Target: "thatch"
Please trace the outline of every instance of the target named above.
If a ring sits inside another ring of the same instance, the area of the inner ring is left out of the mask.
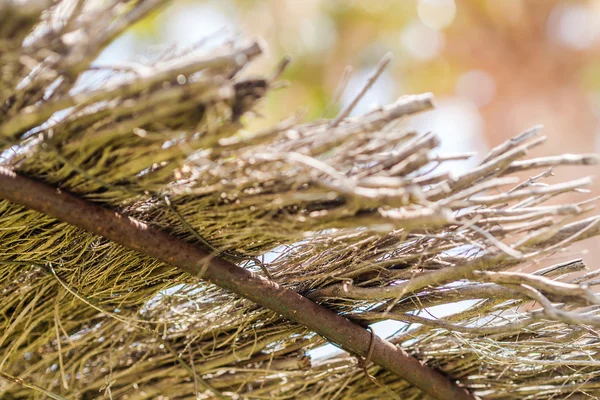
[[[210,52],[170,50],[150,66],[130,65],[97,72],[89,64],[117,35],[163,2],[159,0],[120,2],[103,7],[84,1],[58,3],[44,13],[44,1],[24,6],[6,0],[0,3],[2,78],[0,96],[1,168],[144,222],[151,227],[213,252],[216,256],[258,273],[360,324],[392,319],[414,324],[389,340],[478,396],[491,399],[600,396],[597,326],[599,298],[590,288],[599,274],[570,275],[587,269],[581,260],[568,261],[533,273],[507,272],[517,266],[530,268],[560,252],[571,243],[600,234],[600,217],[588,215],[594,204],[584,196],[575,204],[559,202],[563,193],[585,192],[589,178],[546,185],[553,169],[566,165],[597,165],[594,155],[563,155],[526,160],[528,150],[544,141],[537,126],[494,149],[477,167],[459,177],[436,171],[441,164],[467,156],[436,154],[439,139],[432,133],[418,134],[406,127],[405,116],[432,108],[431,95],[405,96],[395,103],[357,117],[304,122],[294,117],[262,132],[245,132],[241,122],[276,83],[277,73],[265,77],[245,78],[240,71],[262,53],[258,43],[236,43]],[[378,365],[348,353],[313,361],[305,353],[326,342],[320,335],[249,300],[201,280],[159,260],[16,203],[2,199],[0,203],[0,373],[0,397],[8,399],[43,398],[266,398],[423,398],[421,390]],[[467,310],[439,320],[427,314],[428,307],[473,299]],[[518,173],[532,176],[521,184],[509,176]],[[262,266],[266,253],[280,255]],[[76,84],[83,78],[94,85]]]

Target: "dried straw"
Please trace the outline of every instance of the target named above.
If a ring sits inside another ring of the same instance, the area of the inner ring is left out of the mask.
[[[515,266],[530,267],[554,258],[571,243],[600,234],[600,216],[587,217],[595,199],[563,204],[560,195],[580,192],[591,183],[587,178],[552,184],[543,182],[563,165],[598,165],[595,155],[568,155],[526,159],[529,150],[545,141],[536,126],[493,150],[478,166],[460,177],[436,172],[440,165],[466,156],[443,157],[434,153],[439,141],[434,134],[417,135],[403,124],[404,117],[432,108],[431,95],[404,96],[393,104],[350,119],[345,111],[336,120],[301,123],[292,118],[262,132],[244,133],[240,120],[273,86],[272,78],[242,78],[241,70],[262,52],[257,42],[240,43],[208,52],[171,52],[152,65],[114,66],[108,74],[89,69],[91,61],[122,31],[163,3],[151,0],[97,8],[85,1],[58,3],[45,14],[37,2],[21,8],[9,1],[2,2],[0,41],[3,70],[0,95],[1,166],[124,213],[189,242],[209,247],[218,255],[260,273],[265,267],[272,279],[360,323],[395,320],[410,324],[392,342],[485,399],[546,399],[574,395],[600,396],[597,325],[600,299],[590,287],[598,283],[595,271],[574,279],[573,274],[587,269],[580,259],[530,274],[510,272]],[[0,378],[0,396],[16,400],[49,394],[70,398],[232,398],[421,398],[421,391],[376,365],[366,365],[366,375],[355,357],[347,354],[311,361],[305,352],[325,343],[322,338],[268,310],[187,275],[159,261],[16,204],[0,200]],[[471,300],[451,316],[435,319],[429,307]],[[89,88],[76,83],[85,74],[88,80],[109,78]],[[508,175],[527,172],[533,177],[520,184]],[[278,258],[262,266],[262,255],[278,254]]]

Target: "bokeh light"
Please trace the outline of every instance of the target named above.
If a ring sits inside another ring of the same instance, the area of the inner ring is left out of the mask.
[[[454,0],[419,0],[417,7],[418,15],[422,23],[430,28],[439,30],[444,28],[451,24],[456,15],[456,5]]]
[[[416,20],[405,27],[401,35],[401,42],[408,54],[418,61],[425,61],[433,59],[437,56],[442,49],[444,44],[444,37],[440,32],[425,25],[419,21]]]
[[[587,49],[596,43],[600,37],[600,13],[584,4],[559,4],[552,12],[548,21],[548,28],[550,37],[563,45],[574,49],[581,50]]]

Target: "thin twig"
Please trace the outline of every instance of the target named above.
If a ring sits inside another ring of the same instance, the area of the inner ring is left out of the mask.
[[[377,66],[375,71],[371,77],[367,81],[364,87],[354,99],[335,119],[330,122],[329,127],[334,128],[338,126],[342,120],[344,120],[352,111],[377,80],[383,72],[392,59],[392,53],[387,53],[380,61]]]
[[[6,381],[11,383],[15,383],[21,386],[31,389],[35,391],[51,398],[55,400],[68,400],[39,386],[8,374],[0,370],[0,377]]]
[[[338,103],[346,88],[353,70],[351,66],[347,65],[345,68],[341,78],[328,105],[325,108],[321,116],[322,119],[329,111],[334,105]]]

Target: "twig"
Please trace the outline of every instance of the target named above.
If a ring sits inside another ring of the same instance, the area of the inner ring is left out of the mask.
[[[563,165],[596,165],[600,162],[600,157],[595,154],[576,155],[572,154],[565,154],[558,156],[544,157],[527,160],[513,161],[503,173],[504,174],[509,174],[531,169],[547,167],[553,167]]]
[[[523,254],[517,250],[514,249],[498,240],[492,235],[488,232],[480,228],[475,225],[470,225],[469,229],[473,230],[481,235],[490,241],[490,243],[508,255],[516,259],[523,259]]]
[[[511,193],[503,193],[495,195],[475,197],[465,200],[456,201],[451,204],[451,206],[456,208],[467,207],[474,205],[489,205],[501,203],[536,195],[536,196],[548,194],[561,193],[579,188],[583,186],[589,186],[592,182],[590,178],[583,178],[568,182],[542,187],[537,187],[519,190]]]
[[[347,86],[350,77],[352,73],[352,66],[346,66],[344,70],[343,74],[333,95],[331,100],[322,113],[321,117],[325,116],[334,104],[338,103]]]
[[[539,270],[534,272],[533,274],[536,275],[544,276],[548,278],[555,277],[581,271],[587,268],[585,264],[581,258],[579,259],[573,260],[558,264],[545,268]],[[569,283],[575,283],[574,281]]]
[[[491,282],[499,284],[509,284],[514,285],[525,284],[545,293],[551,293],[563,298],[576,297],[586,300],[589,305],[595,305],[600,304],[600,298],[590,291],[587,287],[566,283],[556,281],[540,276],[516,272],[500,272],[478,271],[474,273],[474,279],[486,282]]]
[[[522,284],[515,289],[522,291],[528,295],[528,296],[542,305],[544,316],[549,319],[569,324],[582,325],[588,325],[600,327],[600,318],[561,310],[553,306],[551,302],[538,290],[536,288],[526,284]]]
[[[421,324],[427,326],[458,332],[482,336],[505,333],[516,332],[535,323],[540,321],[541,317],[540,313],[531,313],[528,317],[521,320],[500,325],[486,326],[465,326],[451,323],[441,319],[434,319],[426,318],[411,314],[406,314],[394,312],[386,313],[380,313],[366,312],[359,315],[358,319],[363,319],[367,321],[389,319],[404,322]]]
[[[285,56],[280,62],[277,66],[270,78],[268,80],[269,82],[274,83],[280,77],[291,62],[291,57],[287,56]]]
[[[391,60],[392,58],[391,53],[387,53],[379,62],[373,75],[369,78],[367,82],[361,91],[347,107],[329,124],[329,128],[334,128],[338,126],[342,120],[343,120],[349,115],[359,102],[373,85],[382,73]]]
[[[39,386],[29,382],[27,382],[21,378],[15,377],[4,372],[0,370],[0,378],[1,378],[8,382],[15,383],[19,385],[33,390],[51,398],[55,400],[68,400],[43,388]]]
[[[224,395],[196,373],[193,364],[193,358],[190,351],[191,367],[186,363],[180,355],[176,353],[167,340],[163,340],[162,343],[165,347],[177,361],[189,374],[193,378],[195,387],[195,391],[197,394],[197,385],[200,384],[204,389],[209,391],[216,397],[220,399],[225,399],[229,398]]]
[[[75,3],[71,11],[69,16],[61,30],[66,33],[69,32],[73,26],[76,20],[80,15],[85,3],[85,0],[75,0]]]
[[[57,348],[59,361],[59,365],[61,377],[61,381],[63,388],[68,390],[69,388],[65,373],[62,353],[62,349],[60,333],[59,328],[59,304],[57,299],[54,310],[55,315],[54,318],[55,332],[57,343]]]
[[[540,180],[547,177],[552,176],[553,176],[553,167],[551,167],[536,176],[535,176],[528,178],[526,181],[522,182],[514,187],[507,192],[511,193],[520,189],[530,186]]]
[[[446,181],[433,188],[428,197],[432,200],[438,200],[472,185],[482,178],[485,177],[489,178],[499,174],[515,160],[527,154],[528,150],[543,143],[547,138],[541,137],[530,142],[511,149],[484,163],[478,167],[462,175],[456,179]]]
[[[483,160],[480,164],[484,164],[495,158],[516,147],[520,145],[533,137],[537,136],[542,129],[543,129],[543,125],[536,125],[519,134],[507,141],[499,145],[490,151],[490,152]]]
[[[373,175],[385,169],[391,168],[406,160],[412,155],[422,150],[430,150],[436,148],[440,143],[439,137],[430,132],[422,136],[416,138],[412,141],[404,145],[399,149],[391,154],[383,161],[370,168],[367,168],[354,176],[358,179]]]
[[[507,178],[499,178],[493,179],[476,184],[472,187],[468,188],[448,197],[443,199],[438,202],[441,205],[447,205],[465,198],[469,198],[473,195],[485,190],[487,190],[491,188],[495,188],[500,186],[518,182],[518,178],[514,177]]]

